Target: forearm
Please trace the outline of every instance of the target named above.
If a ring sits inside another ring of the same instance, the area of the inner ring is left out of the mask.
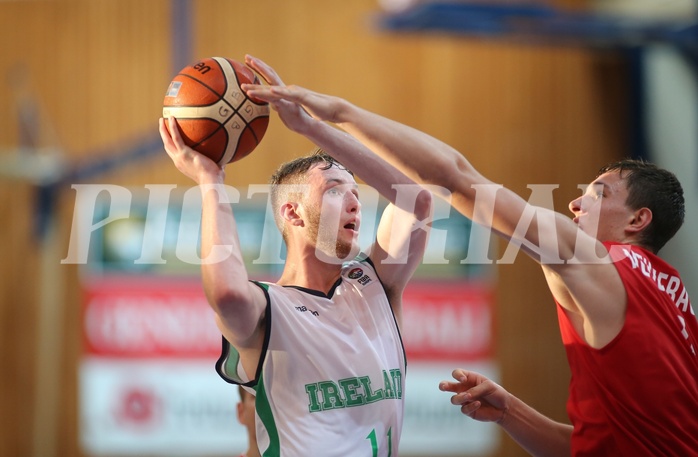
[[[390,202],[395,203],[396,193],[395,185],[415,184],[412,180],[396,168],[380,157],[351,135],[344,131],[319,121],[316,125],[304,132],[305,136],[332,156],[350,170],[358,175],[365,183],[374,188]]]
[[[452,147],[429,135],[416,129],[360,108],[340,98],[336,103],[335,122],[369,148],[416,182],[427,185],[433,193],[445,199],[459,212],[482,226],[490,227],[504,237],[512,237],[523,213],[528,207],[527,202],[518,195],[481,175],[463,155]]]
[[[569,456],[571,452],[570,443],[573,427],[569,425],[557,422],[541,414],[517,398],[512,396],[511,404],[504,417],[499,424],[513,440],[533,456],[542,457],[550,457]]]
[[[223,317],[231,313],[232,303],[245,300],[248,286],[248,278],[241,251],[231,205],[227,198],[225,185],[220,184],[201,185],[202,199],[201,256],[201,268],[204,290],[214,311]]]
[[[452,193],[465,182],[471,185],[485,180],[458,151],[439,140],[421,131],[358,107],[346,101],[342,101],[337,112],[337,125],[358,139],[370,149],[415,181],[421,183],[442,186]]]
[[[196,182],[201,193],[202,213],[200,258],[195,249],[183,252],[192,263],[200,263],[204,290],[209,303],[215,312],[227,338],[231,343],[248,342],[261,333],[260,321],[265,307],[265,301],[262,293],[250,285],[242,256],[230,200],[227,192],[230,188],[224,184],[225,176],[224,170],[217,166],[214,162],[185,145],[180,135],[174,118],[169,119],[169,130],[161,117],[159,121],[159,129],[166,151],[181,172]],[[256,338],[255,342],[261,347],[260,339]],[[178,247],[178,256],[182,254]]]

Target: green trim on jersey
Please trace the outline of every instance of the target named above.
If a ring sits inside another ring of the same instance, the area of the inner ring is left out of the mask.
[[[228,352],[227,356],[224,361],[223,366],[223,371],[227,374],[232,378],[238,380],[241,384],[243,380],[239,378],[237,374],[237,368],[239,364],[240,360],[240,355],[236,348],[228,343]]]
[[[255,409],[267,432],[269,439],[269,446],[262,454],[263,457],[278,457],[280,454],[280,442],[278,433],[265,388],[264,383],[258,382],[256,390]]]
[[[254,280],[252,280],[250,281],[257,285],[263,289],[268,292],[269,288],[269,284],[261,282]]]

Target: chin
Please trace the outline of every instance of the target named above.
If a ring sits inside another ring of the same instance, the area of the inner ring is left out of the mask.
[[[359,246],[356,244],[350,244],[338,243],[335,245],[327,246],[317,245],[315,251],[318,259],[326,263],[340,265],[345,262],[354,258],[359,252]]]
[[[354,258],[359,254],[360,250],[360,246],[356,243],[355,243],[353,244],[352,244],[349,251],[345,257],[345,260],[350,260]]]
[[[337,259],[344,261],[350,260],[357,256],[360,250],[357,243],[345,244],[340,244],[338,243],[335,250],[336,255]]]

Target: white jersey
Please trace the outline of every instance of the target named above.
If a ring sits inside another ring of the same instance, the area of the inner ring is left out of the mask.
[[[258,444],[263,456],[368,456],[397,456],[403,420],[406,359],[397,324],[384,289],[369,260],[355,261],[344,264],[340,278],[329,294],[297,287],[286,287],[268,283],[259,283],[267,297],[265,345],[256,379],[246,383],[235,349],[224,340],[223,354],[217,365],[218,373],[229,382],[243,384],[256,389],[256,423]]]

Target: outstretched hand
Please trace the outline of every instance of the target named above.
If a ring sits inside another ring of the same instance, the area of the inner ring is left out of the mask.
[[[312,126],[312,120],[333,122],[337,121],[340,98],[321,94],[294,85],[286,86],[275,71],[268,65],[259,59],[248,55],[245,59],[245,63],[261,75],[269,85],[242,84],[242,88],[249,96],[266,101],[278,112],[285,125],[292,130],[301,133],[300,129]]]
[[[249,97],[268,102],[273,109],[278,113],[280,118],[286,127],[295,132],[303,134],[309,130],[316,121],[309,116],[300,105],[288,100],[281,98],[268,96],[272,89],[283,88],[287,87],[273,68],[260,59],[247,55],[245,57],[245,63],[262,77],[269,85],[264,85],[242,84],[241,87],[246,92]]]
[[[448,381],[442,381],[439,385],[440,390],[455,393],[451,398],[451,404],[460,405],[462,413],[477,421],[502,423],[509,408],[511,396],[505,389],[486,377],[478,373],[461,369],[455,369],[452,374],[456,382]]]
[[[199,184],[211,184],[217,182],[222,182],[224,176],[222,168],[217,165],[213,160],[187,146],[182,138],[175,118],[171,117],[167,119],[159,118],[159,130],[165,150],[179,171]]]

